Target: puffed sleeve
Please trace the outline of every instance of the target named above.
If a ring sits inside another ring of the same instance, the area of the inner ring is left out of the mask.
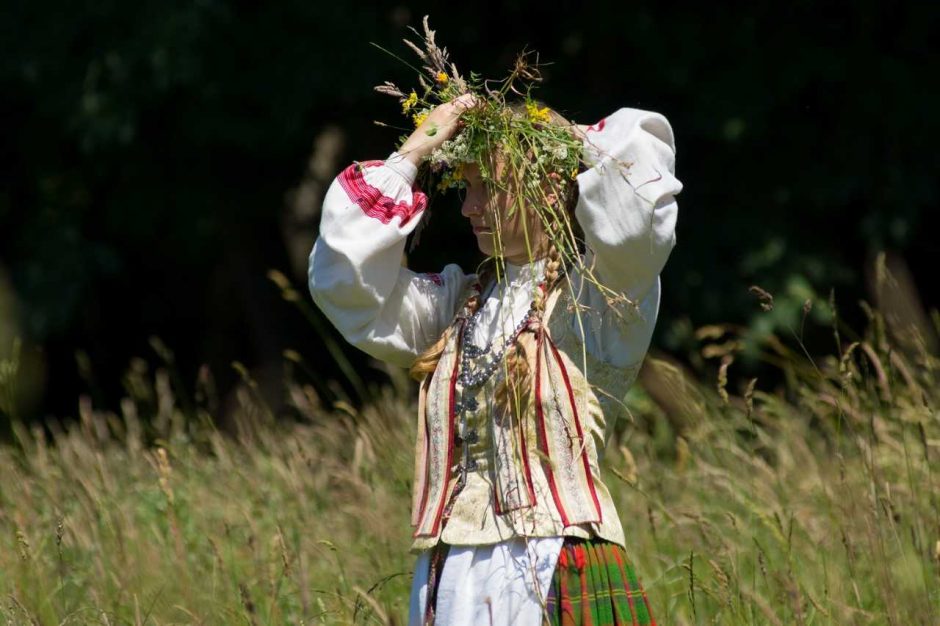
[[[313,300],[349,343],[378,359],[407,368],[417,356],[438,338],[452,319],[461,296],[476,276],[464,274],[457,264],[449,264],[439,273],[416,273],[402,266],[402,258],[407,237],[414,229],[427,205],[427,196],[415,185],[416,167],[399,154],[393,152],[389,159],[357,162],[347,167],[334,179],[324,198],[319,235],[309,256],[308,277],[309,289]]]
[[[607,306],[603,296],[589,283],[580,290],[582,303],[596,314],[590,328],[580,327],[589,351],[604,360],[619,366],[637,365],[648,349],[659,308],[660,274],[676,242],[675,230],[678,208],[675,197],[683,187],[675,175],[675,142],[670,124],[662,114],[623,107],[587,128],[584,134],[584,158],[590,168],[578,175],[579,195],[575,215],[585,234],[587,265],[593,264],[595,275],[604,285],[626,296],[635,306],[622,306],[616,311]]]

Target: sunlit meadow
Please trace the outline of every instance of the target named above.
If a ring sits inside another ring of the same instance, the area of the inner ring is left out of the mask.
[[[126,394],[118,412],[102,411],[80,397],[74,418],[30,429],[14,421],[14,437],[0,450],[0,615],[8,624],[405,624],[413,555],[408,554],[414,406],[411,385],[402,372],[389,372],[389,383],[369,388],[356,379],[345,386],[369,397],[361,409],[336,386],[312,378],[302,350],[286,351],[283,393],[291,418],[273,414],[270,399],[246,371],[224,434],[214,423],[221,410],[206,370],[193,385],[179,379],[170,351],[155,341],[164,365],[155,369],[139,359],[132,362],[123,381]],[[733,329],[715,326],[697,329],[698,355],[712,366],[697,373],[653,356],[628,398],[633,417],[618,424],[605,456],[604,478],[613,492],[627,535],[629,548],[660,624],[940,624],[940,425],[936,346],[921,335],[897,333],[887,317],[871,310],[868,330],[857,338],[833,321],[833,355],[814,359],[803,353],[800,326],[812,324],[805,309],[790,332],[746,337]],[[727,382],[746,350],[777,368],[774,383],[746,382],[734,390]],[[2,364],[3,409],[11,412],[18,374],[15,357]],[[340,378],[350,371],[337,345],[329,345]],[[307,307],[281,276],[275,275],[287,299]]]

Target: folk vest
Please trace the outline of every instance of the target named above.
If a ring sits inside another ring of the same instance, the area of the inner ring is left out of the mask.
[[[621,400],[638,373],[639,364],[622,369],[592,357],[572,330],[577,308],[571,303],[568,289],[557,288],[548,296],[541,322],[533,321],[517,338],[528,362],[532,387],[525,409],[516,414],[492,410],[491,395],[497,383],[498,374],[475,395],[469,396],[458,384],[460,340],[466,325],[466,314],[460,314],[433,374],[423,379],[419,391],[412,511],[413,551],[429,548],[439,541],[445,524],[470,530],[449,537],[449,543],[489,543],[507,538],[506,534],[527,536],[594,535],[625,545],[623,530],[608,490],[600,477],[599,464],[613,421],[625,411]],[[474,416],[474,423],[485,432],[485,464],[472,461],[469,470],[477,486],[488,482],[488,501],[459,506],[459,498],[479,497],[479,489],[472,495],[460,493],[465,481],[458,480],[457,473],[468,470],[460,460],[458,421],[468,402],[481,409]],[[453,515],[474,516],[474,520],[453,520]],[[583,327],[591,326],[586,318]]]

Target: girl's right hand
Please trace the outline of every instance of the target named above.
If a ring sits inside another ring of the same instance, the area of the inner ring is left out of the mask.
[[[450,101],[436,106],[397,151],[403,155],[416,166],[420,166],[422,159],[439,147],[447,140],[454,136],[459,128],[459,118],[462,113],[477,104],[477,98],[474,94],[466,93]]]

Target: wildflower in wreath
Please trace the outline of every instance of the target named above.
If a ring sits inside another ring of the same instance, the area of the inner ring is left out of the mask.
[[[534,122],[542,122],[547,123],[551,121],[551,118],[548,107],[539,108],[535,103],[527,102],[526,107],[529,119]]]
[[[415,114],[412,117],[415,127],[419,127],[427,119],[429,112],[425,110]]]
[[[403,112],[406,113],[418,102],[418,98],[416,92],[412,90],[409,95],[402,104]]]

